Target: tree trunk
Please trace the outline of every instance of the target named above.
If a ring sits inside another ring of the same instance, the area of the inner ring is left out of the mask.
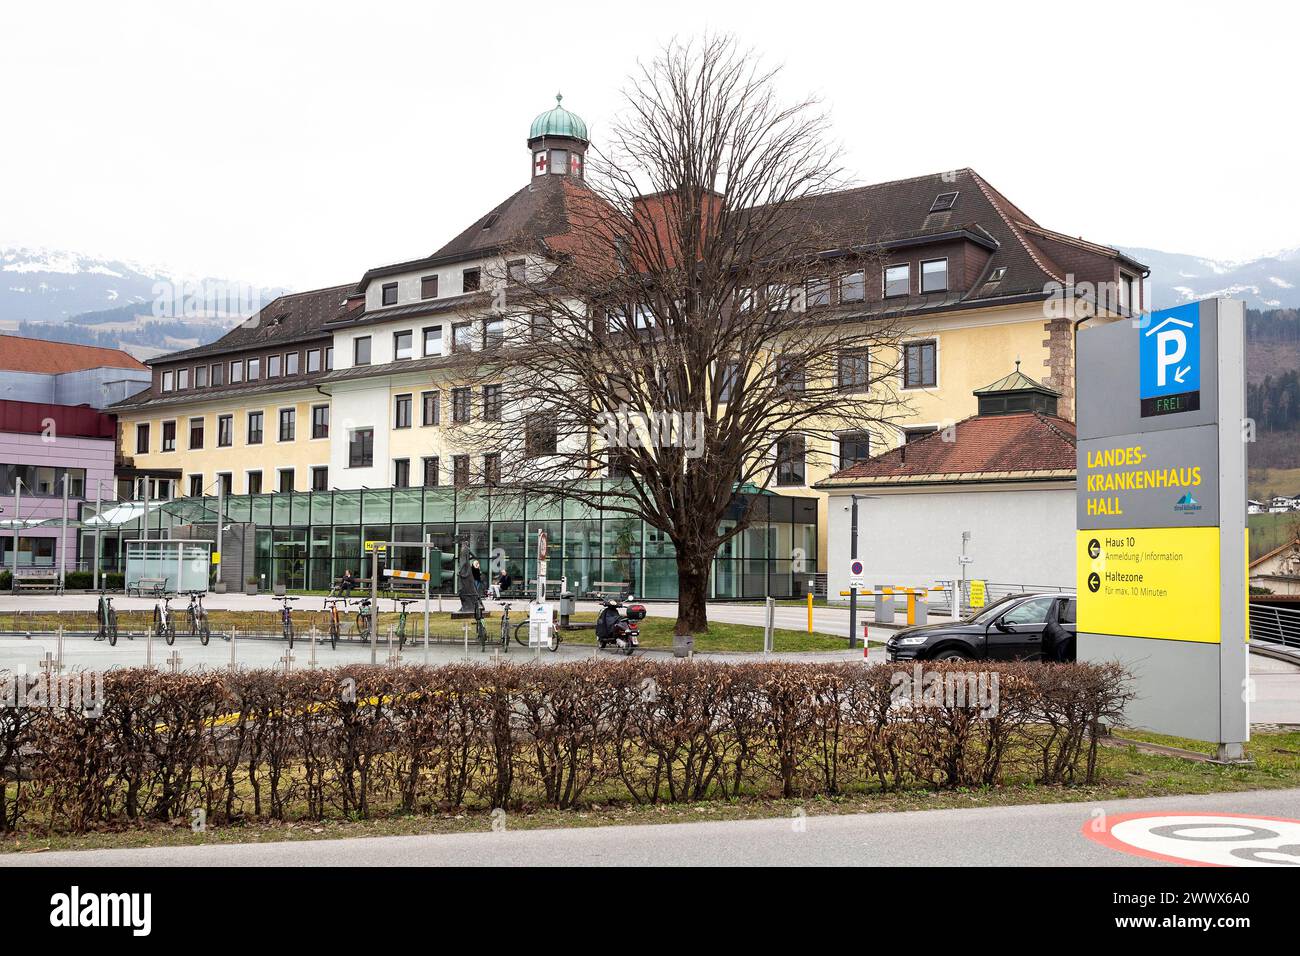
[[[677,557],[678,587],[678,614],[675,630],[676,635],[702,634],[708,630],[707,605],[711,561],[709,555],[683,554],[679,549]]]

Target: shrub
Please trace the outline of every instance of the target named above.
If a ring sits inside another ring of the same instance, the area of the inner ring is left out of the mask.
[[[77,832],[150,820],[176,820],[201,807],[214,822],[324,818],[536,805],[570,808],[599,801],[676,802],[754,794],[790,797],[881,789],[997,786],[1012,778],[1050,784],[1096,781],[1099,724],[1117,721],[1128,698],[1126,675],[1117,665],[996,664],[980,667],[999,681],[997,712],[981,713],[966,701],[942,698],[909,707],[896,691],[900,668],[891,665],[621,661],[590,660],[550,665],[347,666],[331,670],[168,673],[139,668],[107,671],[102,716],[57,708],[0,710],[0,774],[12,782],[0,803],[0,830],[28,824]],[[925,678],[962,678],[969,663],[926,665]]]

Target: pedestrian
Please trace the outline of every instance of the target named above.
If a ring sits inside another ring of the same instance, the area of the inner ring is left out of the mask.
[[[357,580],[354,575],[352,570],[349,568],[345,570],[339,584],[339,590],[345,598],[350,598],[352,592],[357,586]]]
[[[476,592],[481,596],[483,592],[483,588],[482,575],[479,560],[475,557],[471,562],[471,572]]]

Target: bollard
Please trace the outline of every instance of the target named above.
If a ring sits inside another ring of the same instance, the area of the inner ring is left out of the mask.
[[[807,596],[807,633],[812,634],[814,630],[814,594],[810,591]]]
[[[233,672],[238,670],[237,653],[237,633],[236,629],[232,628],[230,634],[230,645],[231,645],[229,669]]]
[[[918,588],[913,597],[913,606],[912,623],[918,626],[926,625],[928,622],[928,600],[926,591]]]

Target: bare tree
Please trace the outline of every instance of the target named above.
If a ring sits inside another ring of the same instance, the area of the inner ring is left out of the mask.
[[[824,202],[843,185],[837,150],[827,140],[828,120],[812,99],[784,105],[774,89],[776,74],[726,36],[692,44],[672,43],[628,81],[624,114],[587,157],[585,179],[566,177],[560,186],[571,229],[544,241],[521,241],[501,255],[492,298],[479,317],[502,335],[500,344],[465,356],[459,375],[503,387],[464,428],[463,445],[500,451],[501,484],[534,494],[555,493],[639,517],[666,535],[675,548],[679,588],[678,635],[705,631],[711,563],[721,545],[751,524],[755,495],[777,484],[802,484],[801,471],[830,455],[835,433],[852,429],[880,436],[901,409],[896,391],[898,331],[886,320],[866,319],[830,291],[841,273],[855,274],[879,254],[865,242],[866,224],[853,236],[827,227]]]

